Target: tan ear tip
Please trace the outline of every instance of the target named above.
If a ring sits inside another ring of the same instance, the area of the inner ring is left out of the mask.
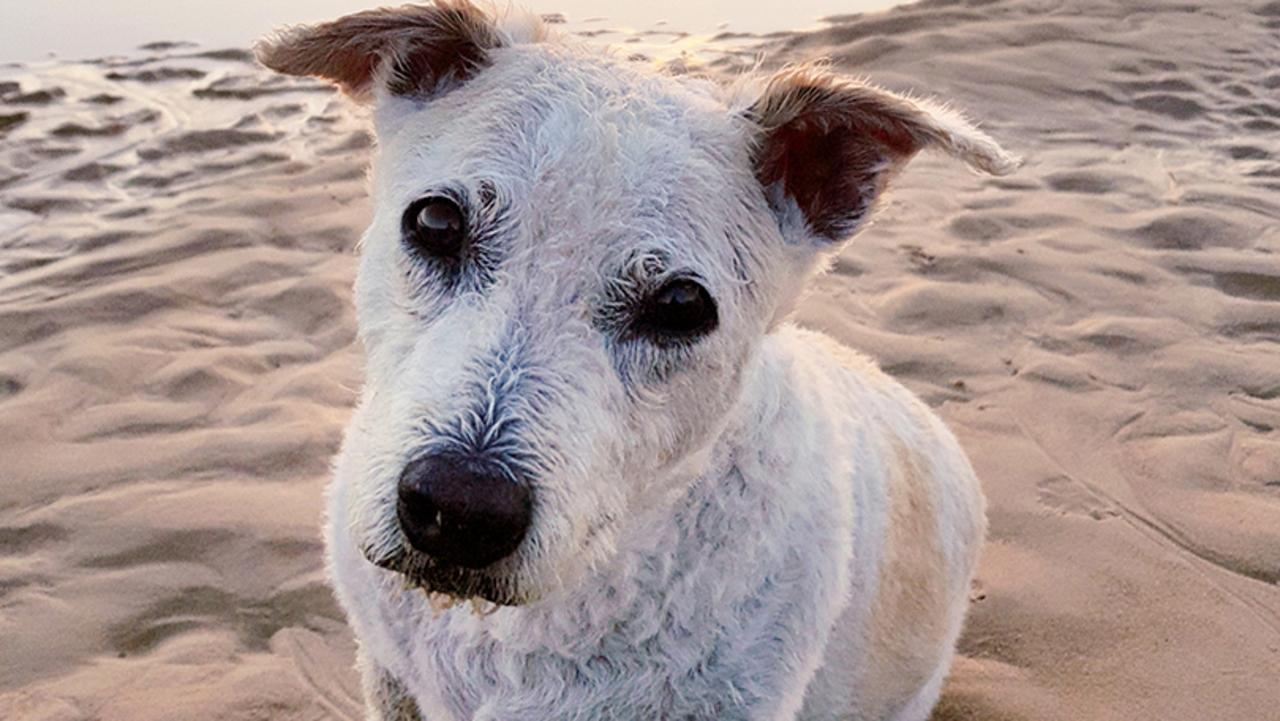
[[[251,46],[251,51],[258,64],[270,69],[280,71],[279,57],[280,37],[277,32],[257,39]]]
[[[299,62],[308,55],[302,50],[307,46],[307,41],[313,29],[304,25],[280,27],[257,39],[251,46],[251,50],[257,62],[267,68],[284,74],[295,75],[303,75],[312,74],[312,70],[299,68]]]
[[[984,162],[978,166],[985,172],[994,176],[1006,176],[1012,174],[1024,164],[1024,158],[1016,154],[998,148],[997,152],[984,158]]]
[[[952,150],[953,154],[962,159],[974,170],[994,176],[1008,176],[1021,167],[1024,161],[1022,157],[1006,150],[994,140],[984,134],[975,133],[976,137],[970,137],[971,142]]]

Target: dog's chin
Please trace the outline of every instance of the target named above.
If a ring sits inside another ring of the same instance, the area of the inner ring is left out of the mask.
[[[428,557],[409,551],[399,551],[389,556],[373,557],[366,553],[367,560],[374,565],[400,575],[406,587],[419,588],[430,594],[461,601],[472,600],[486,601],[499,606],[519,606],[532,602],[513,579],[498,577],[485,570],[477,570],[439,565]]]

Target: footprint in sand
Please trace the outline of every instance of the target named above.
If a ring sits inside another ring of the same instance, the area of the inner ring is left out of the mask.
[[[1057,475],[1037,482],[1037,500],[1042,506],[1063,514],[1084,516],[1098,521],[1119,516],[1119,510],[1111,503],[1093,492],[1082,484],[1065,475]]]

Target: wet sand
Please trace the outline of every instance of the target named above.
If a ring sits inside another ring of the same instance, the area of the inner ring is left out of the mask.
[[[827,55],[849,72],[953,100],[1029,162],[1010,179],[980,178],[943,159],[924,155],[903,174],[875,225],[853,241],[800,307],[796,319],[869,354],[939,409],[967,447],[990,495],[991,530],[957,664],[935,719],[1154,721],[1274,718],[1280,705],[1280,165],[1280,2],[1226,2],[1199,9],[1170,2],[941,1],[833,21],[821,30],[762,37],[769,65]],[[270,77],[241,52],[161,44],[117,60],[0,68],[0,590],[0,719],[79,720],[360,718],[350,636],[323,580],[319,526],[327,469],[360,382],[350,298],[355,243],[369,215],[364,172],[372,142],[361,114],[321,85]],[[710,71],[728,73],[748,57],[710,53]]]

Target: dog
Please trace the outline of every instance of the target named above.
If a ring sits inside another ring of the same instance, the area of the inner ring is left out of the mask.
[[[354,295],[367,379],[335,464],[326,529],[327,570],[357,637],[369,720],[685,719],[922,721],[936,704],[962,623],[986,519],[980,486],[956,439],[923,403],[861,356],[786,320],[805,284],[864,225],[891,178],[921,149],[938,149],[985,173],[1008,174],[1019,161],[954,111],[840,76],[818,63],[723,82],[664,72],[561,36],[529,14],[489,12],[462,0],[363,12],[323,24],[287,28],[256,46],[261,63],[284,74],[324,77],[370,107],[379,145],[371,177],[374,208],[361,248]]]

